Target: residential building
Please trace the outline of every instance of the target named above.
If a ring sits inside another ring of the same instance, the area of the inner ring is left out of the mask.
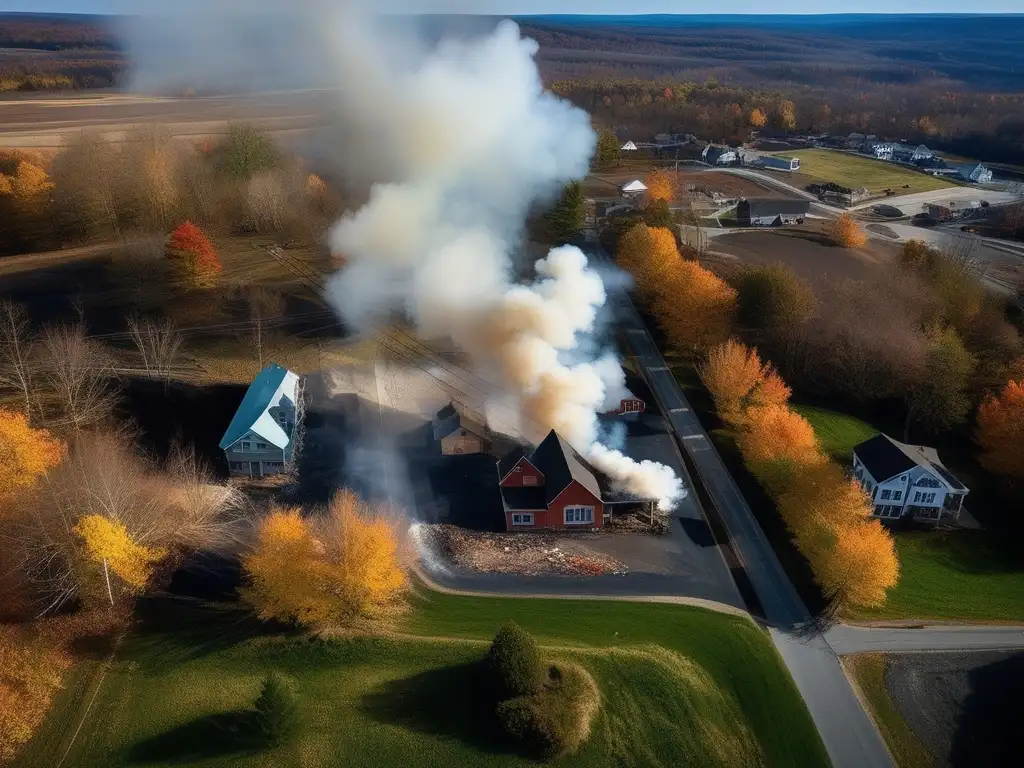
[[[632,140],[628,141],[621,147],[621,151],[637,151],[637,146]]]
[[[644,183],[637,179],[630,182],[619,187],[620,194],[625,197],[636,197],[641,195],[647,191],[647,187]]]
[[[741,199],[737,205],[737,219],[741,226],[780,226],[787,223],[799,222],[809,213],[810,201],[805,199]]]
[[[442,455],[455,455],[490,452],[492,445],[492,432],[484,423],[484,419],[477,417],[462,405],[453,401],[437,412],[433,422],[433,432],[434,440],[439,443]]]
[[[219,445],[227,458],[230,474],[239,476],[260,477],[286,472],[295,456],[293,445],[297,426],[301,421],[301,389],[299,377],[294,373],[272,362],[259,373],[246,392]]]
[[[846,147],[853,149],[857,149],[865,142],[866,138],[865,134],[854,132],[848,135],[846,139]]]
[[[520,446],[497,462],[497,477],[508,531],[547,529],[593,530],[603,527],[611,518],[613,508],[642,507],[653,510],[654,500],[642,499],[612,490],[608,479],[594,469],[562,438],[552,429],[532,453]]]
[[[980,163],[959,166],[955,169],[958,176],[965,181],[973,183],[991,183],[993,176],[992,171]]]
[[[758,162],[762,167],[793,172],[800,170],[800,159],[777,155],[765,155],[759,158]]]
[[[736,151],[730,147],[711,144],[707,144],[703,149],[701,153],[701,157],[702,161],[710,165],[726,165],[738,162],[739,157]]]
[[[904,518],[931,524],[954,521],[958,518],[965,497],[969,491],[941,462],[936,451],[929,447],[904,444],[883,434],[879,434],[857,445],[853,451],[853,474],[870,495],[874,506],[873,515],[884,520],[897,520]]]

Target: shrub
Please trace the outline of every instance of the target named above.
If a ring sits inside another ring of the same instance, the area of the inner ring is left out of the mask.
[[[850,214],[843,213],[826,226],[825,233],[833,244],[845,248],[855,248],[863,246],[867,240],[865,233]]]
[[[255,702],[255,722],[259,735],[269,745],[278,745],[290,738],[297,731],[299,724],[299,713],[296,692],[280,673],[272,672],[264,679],[260,693]]]
[[[216,250],[199,228],[187,220],[173,231],[168,242],[168,257],[178,264],[186,281],[193,286],[199,288],[214,287],[222,270],[222,266]]]
[[[540,690],[544,682],[545,671],[541,662],[539,648],[534,638],[514,622],[508,622],[496,635],[488,653],[488,660],[493,673],[498,699],[505,699],[532,694]]]

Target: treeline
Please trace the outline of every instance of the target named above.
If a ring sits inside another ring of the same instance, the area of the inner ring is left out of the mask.
[[[173,139],[165,127],[153,124],[136,126],[118,143],[97,132],[85,131],[72,136],[50,163],[37,152],[17,150],[0,151],[0,253],[40,250],[71,242],[114,237],[122,238],[131,233],[165,232],[185,220],[222,232],[276,234],[291,240],[311,239],[321,232],[339,214],[340,200],[295,157],[281,151],[269,136],[249,124],[232,124],[224,141],[197,144]]]
[[[51,51],[90,49],[95,50],[120,50],[110,17],[86,16],[0,13],[0,48],[21,48]]]
[[[946,85],[883,86],[864,83],[857,88],[781,86],[767,89],[724,83],[711,78],[700,83],[663,79],[594,79],[582,78],[550,82],[550,89],[591,113],[597,120],[619,132],[620,138],[645,139],[659,132],[692,133],[709,140],[735,142],[745,140],[751,130],[766,126],[782,132],[809,131],[844,135],[854,131],[925,143],[929,146],[985,160],[1024,163],[1024,92],[1005,93],[957,90]]]

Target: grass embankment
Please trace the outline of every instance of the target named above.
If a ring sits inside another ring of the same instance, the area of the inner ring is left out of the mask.
[[[80,768],[171,763],[200,766],[461,766],[528,766],[531,761],[504,750],[494,738],[487,707],[479,705],[480,660],[498,627],[511,618],[539,638],[546,658],[580,664],[596,679],[603,699],[589,740],[578,753],[555,764],[581,766],[827,765],[827,757],[801,699],[764,632],[745,619],[682,606],[612,602],[483,598],[427,593],[417,597],[400,636],[322,641],[268,634],[266,628],[236,617],[238,613],[173,615],[167,603],[160,605],[161,627],[145,620],[123,643],[64,765]],[[295,679],[301,693],[302,729],[295,742],[269,751],[248,751],[224,737],[223,728],[250,708],[265,674],[274,668]],[[89,698],[62,699],[24,756],[23,766],[53,766],[56,746],[81,719]]]
[[[880,194],[886,189],[892,189],[898,194],[907,194],[947,188],[954,185],[942,179],[888,162],[844,152],[824,149],[808,149],[781,153],[783,156],[800,158],[800,175],[819,182],[833,182],[852,189],[865,187],[874,194]]]
[[[900,581],[889,593],[885,605],[879,608],[847,610],[847,618],[863,620],[884,619],[934,619],[971,621],[1024,622],[1024,569],[992,534],[984,531],[954,531],[898,531],[894,535],[901,567]],[[824,449],[835,459],[849,465],[854,445],[878,433],[877,429],[853,416],[815,407],[797,406],[797,410],[810,421]]]
[[[899,768],[933,768],[935,761],[925,746],[902,717],[887,690],[884,682],[885,654],[868,653],[843,657],[842,662],[848,673],[854,680],[862,695]]]

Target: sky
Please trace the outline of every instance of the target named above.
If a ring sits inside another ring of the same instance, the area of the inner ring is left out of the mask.
[[[693,13],[710,13],[719,10],[735,14],[763,14],[848,13],[852,11],[859,13],[1019,13],[1024,11],[1023,0],[979,0],[969,3],[958,0],[902,0],[898,4],[888,0],[863,0],[853,5],[847,0],[776,0],[768,6],[761,0],[732,0],[726,7],[710,6],[704,3],[675,0],[489,0],[427,0],[411,4],[429,11],[500,14],[506,15],[594,13],[598,14]],[[116,13],[146,5],[146,2],[127,2],[123,0],[0,0],[0,11],[80,13]],[[217,5],[216,0],[210,0],[205,6]]]

